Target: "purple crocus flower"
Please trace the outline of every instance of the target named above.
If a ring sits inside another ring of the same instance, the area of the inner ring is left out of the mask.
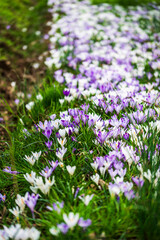
[[[51,175],[53,171],[53,168],[49,168],[48,165],[46,168],[43,168],[45,169],[40,172],[40,175],[46,177],[44,178],[49,178]]]
[[[109,134],[104,131],[104,132],[99,131],[98,134],[97,140],[102,144],[103,144],[106,139],[108,135]]]
[[[128,140],[130,135],[127,133],[126,132],[123,136],[125,140]]]
[[[59,213],[60,215],[61,210],[64,206],[64,202],[62,201],[63,202],[59,202],[53,203],[53,209]]]
[[[20,101],[19,99],[15,99],[15,104],[18,105]]]
[[[1,116],[0,118],[0,122],[3,122],[4,120]]]
[[[67,224],[63,223],[59,224],[57,226],[63,234],[66,234],[67,233],[69,228]]]
[[[38,133],[39,130],[38,125],[34,124],[35,128]]]
[[[127,199],[129,200],[135,198],[135,195],[133,190],[129,190],[131,191],[126,191],[124,194]]]
[[[89,108],[89,103],[88,105],[84,104],[82,105],[81,106],[81,107],[85,113],[87,113]]]
[[[76,142],[77,141],[74,135],[73,137],[72,135],[71,140]]]
[[[75,123],[78,125],[80,122],[79,116],[73,116]]]
[[[112,179],[118,174],[118,171],[116,170],[114,171],[112,167],[109,171],[108,169],[108,171]]]
[[[63,94],[66,96],[69,96],[70,92],[70,90],[63,90]]]
[[[53,172],[55,170],[59,163],[57,159],[54,163],[54,161],[50,162],[49,160],[49,162],[53,169]]]
[[[140,178],[139,179],[136,175],[136,177],[132,177],[132,181],[139,187],[142,187],[144,183],[144,180]]]
[[[87,115],[82,115],[81,118],[84,124],[86,124],[87,120],[88,122],[89,116]]]
[[[85,220],[81,217],[78,222],[78,224],[79,226],[84,228],[84,229],[91,225],[92,222],[91,219],[89,219]]]
[[[94,125],[94,121],[95,120],[92,119],[88,120],[88,123],[89,127],[93,126]]]
[[[45,145],[49,148],[47,149],[51,149],[52,143],[52,141],[47,141],[49,142],[45,142]]]
[[[46,128],[44,132],[43,131],[43,135],[44,135],[49,139],[52,133],[52,129],[50,128]]]
[[[6,197],[5,193],[3,196],[0,192],[0,203],[1,201],[5,202]]]
[[[19,173],[18,171],[12,171],[11,168],[12,167],[6,166],[4,170],[3,168],[3,171],[8,173],[16,175],[16,174],[20,174]]]
[[[48,36],[50,35],[46,34],[42,37],[46,40],[50,37]]]
[[[12,27],[9,25],[7,25],[6,28],[8,30]]]
[[[104,165],[105,161],[104,157],[101,156],[96,158],[96,163],[98,164],[98,168],[100,168]]]
[[[25,200],[26,205],[29,207],[32,213],[33,218],[35,218],[34,213],[34,209],[36,205],[39,195],[40,194],[35,195],[33,192],[31,195],[28,193],[27,198],[27,200]]]
[[[78,187],[76,190],[75,194],[74,195],[74,200],[76,198],[79,192],[80,188]]]

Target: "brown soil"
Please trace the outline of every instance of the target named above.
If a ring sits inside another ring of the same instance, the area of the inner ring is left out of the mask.
[[[1,125],[8,126],[12,132],[13,129],[11,125],[16,124],[16,120],[15,116],[11,112],[12,110],[16,115],[16,110],[17,108],[15,102],[14,102],[17,97],[17,93],[26,91],[28,94],[31,93],[35,85],[39,84],[40,79],[42,79],[45,74],[46,69],[43,63],[43,57],[45,57],[45,52],[41,54],[41,59],[39,59],[39,52],[34,52],[28,57],[24,57],[22,53],[12,51],[11,57],[8,53],[7,56],[7,60],[0,60],[0,146],[0,150],[3,150],[6,145],[5,143],[8,139],[7,133],[5,129]],[[0,43],[0,47],[3,51],[10,52],[10,50],[4,42]],[[47,51],[48,47],[48,41],[44,41],[41,43],[45,46],[41,47]],[[42,34],[48,33],[48,27],[44,26],[42,30]],[[34,63],[39,63],[39,66],[36,70],[33,66]],[[11,85],[12,82],[16,82],[16,88],[14,89]],[[46,22],[50,17],[51,16],[46,16]],[[11,111],[9,109],[10,106]],[[33,44],[35,43],[30,43]]]

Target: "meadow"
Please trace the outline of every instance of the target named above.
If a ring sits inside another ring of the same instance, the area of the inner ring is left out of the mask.
[[[79,240],[96,239],[152,239],[158,240],[160,232],[160,125],[160,5],[155,2],[150,3],[138,1],[130,6],[129,2],[119,1],[102,1],[76,0],[40,1],[32,8],[30,1],[26,0],[25,4],[12,1],[17,4],[14,9],[21,8],[20,12],[29,9],[24,18],[27,26],[22,26],[22,15],[16,15],[16,22],[14,14],[3,11],[3,20],[5,25],[7,21],[14,23],[6,30],[12,29],[10,34],[14,34],[13,25],[15,25],[16,39],[16,52],[20,52],[24,59],[29,57],[35,61],[28,66],[38,71],[45,68],[43,76],[38,75],[30,91],[31,82],[21,78],[22,86],[10,79],[14,97],[13,109],[5,102],[6,106],[12,117],[12,124],[4,122],[1,115],[1,125],[9,138],[3,140],[4,147],[0,154],[0,175],[0,239],[34,239],[62,239],[66,240],[75,239]],[[3,61],[11,57],[2,51]],[[8,44],[12,50],[14,42],[10,40]],[[17,29],[22,29],[20,38]],[[4,43],[7,35],[2,35]]]

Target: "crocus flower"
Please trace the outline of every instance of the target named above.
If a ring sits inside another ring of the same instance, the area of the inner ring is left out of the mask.
[[[126,132],[123,136],[125,140],[128,140],[129,138],[129,134],[127,133]]]
[[[129,190],[131,191],[126,191],[124,194],[127,199],[129,200],[135,198],[135,195],[133,190]]]
[[[99,178],[100,178],[99,174],[96,173],[96,174],[91,177],[91,180],[95,183],[96,183],[97,186],[99,183]]]
[[[63,157],[67,150],[67,148],[61,147],[63,148],[59,148],[58,152],[56,152],[56,156],[62,161],[63,161]]]
[[[43,168],[45,169],[40,172],[40,175],[46,177],[44,178],[49,178],[51,175],[53,171],[53,168],[49,168],[48,165],[46,168]]]
[[[63,89],[63,93],[65,96],[69,96],[70,92],[70,90],[66,90],[68,89],[64,90]]]
[[[21,195],[17,194],[17,197],[15,201],[16,203],[19,207],[21,212],[23,212],[25,207],[25,201],[26,201],[28,197],[28,193],[27,192],[23,198]]]
[[[139,187],[142,187],[144,183],[144,180],[142,178],[138,178],[136,175],[136,177],[132,177],[133,182]]]
[[[76,198],[79,192],[80,189],[79,186],[76,190],[74,196],[74,200]]]
[[[65,214],[63,214],[63,218],[65,222],[68,226],[69,228],[73,228],[77,223],[79,219],[79,213],[74,214],[73,212],[70,212],[68,216]]]
[[[31,110],[33,107],[35,103],[34,102],[30,102],[27,104],[26,105],[27,110],[31,111]]]
[[[63,223],[59,224],[57,226],[62,233],[65,234],[68,232],[69,226],[67,224]]]
[[[91,219],[89,219],[85,220],[81,217],[78,222],[78,224],[79,226],[84,228],[84,229],[91,225],[92,222]]]
[[[34,185],[35,190],[38,189],[40,189],[44,194],[48,194],[52,185],[55,183],[55,179],[53,175],[52,180],[45,178],[45,184],[43,181],[42,177],[35,178],[34,184],[35,186]]]
[[[4,170],[3,168],[3,171],[8,173],[13,174],[15,175],[19,173],[18,171],[12,171],[11,168],[12,167],[6,166]]]
[[[37,162],[40,157],[42,152],[40,151],[38,152],[32,152],[32,154],[35,159],[36,161],[37,159]]]
[[[68,172],[71,176],[73,175],[76,169],[76,166],[71,167],[69,164],[67,167],[66,165],[66,168]]]
[[[6,197],[5,193],[3,196],[0,192],[0,203],[1,201],[5,202]]]
[[[80,198],[87,207],[89,203],[92,199],[94,195],[93,193],[92,195],[80,196],[79,195],[79,200]]]
[[[55,170],[59,163],[57,159],[54,163],[54,161],[50,162],[49,160],[49,162],[53,169],[53,172]]]
[[[63,200],[62,202],[58,202],[58,201],[55,203],[53,203],[53,209],[59,213],[60,214],[62,207],[63,209],[64,204]]]
[[[44,136],[46,136],[48,139],[48,141],[52,133],[52,129],[50,128],[46,128],[44,132],[42,132]]]
[[[12,214],[16,216],[17,219],[19,219],[19,215],[21,211],[20,210],[18,206],[14,207],[16,208],[10,209],[9,210]]]
[[[36,173],[32,171],[31,172],[30,174],[27,173],[23,175],[26,180],[31,184],[34,184],[36,177]]]
[[[31,165],[35,165],[34,164],[36,160],[33,156],[26,156],[25,154],[25,160],[31,164]]]
[[[57,226],[57,228],[53,226],[53,227],[49,229],[50,233],[55,236],[58,236],[59,232],[60,234],[60,230]]]
[[[29,192],[25,201],[26,204],[30,209],[32,213],[33,219],[34,217],[34,209],[36,205],[39,195],[38,194],[36,195],[32,193],[30,196]]]
[[[118,184],[109,183],[109,187],[108,185],[109,191],[112,197],[116,195],[119,195],[120,193],[120,188]]]
[[[49,148],[47,149],[51,149],[52,143],[52,141],[47,141],[49,142],[45,142],[45,145]]]

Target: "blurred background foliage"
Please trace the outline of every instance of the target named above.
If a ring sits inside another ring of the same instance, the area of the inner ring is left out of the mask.
[[[42,29],[44,25],[44,16],[47,11],[46,4],[47,6],[47,0],[39,0],[35,1],[29,0],[0,0],[0,61],[5,59],[9,56],[17,54],[27,55],[25,51],[21,51],[23,45],[27,45],[31,43],[36,40],[35,32]]]
[[[106,3],[113,4],[119,4],[124,6],[128,6],[131,5],[131,6],[144,4],[153,3],[153,4],[156,3],[160,4],[160,0],[91,0],[91,3],[94,4]]]

